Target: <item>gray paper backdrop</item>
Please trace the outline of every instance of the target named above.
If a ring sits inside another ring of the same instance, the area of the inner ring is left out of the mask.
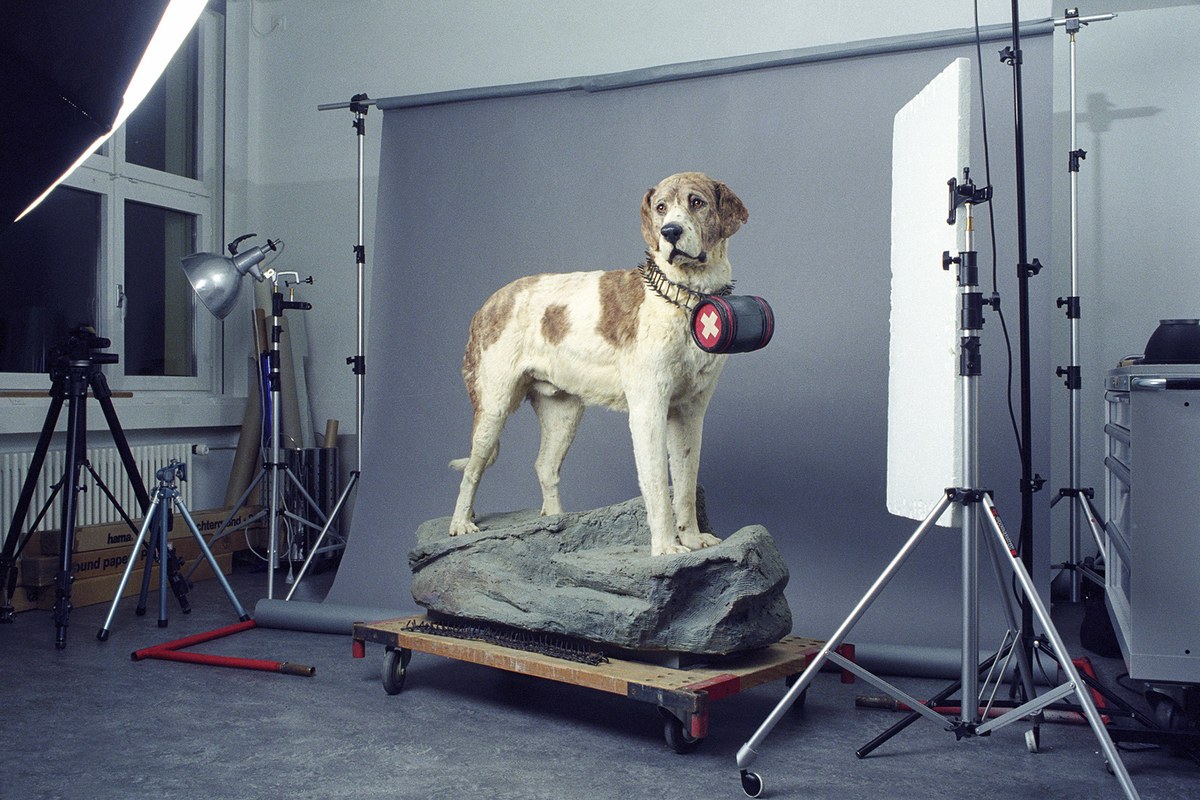
[[[893,114],[957,56],[976,57],[973,44],[838,58],[595,92],[568,91],[399,108],[384,113],[376,252],[367,254],[371,270],[364,464],[350,542],[329,600],[360,605],[413,610],[406,557],[418,524],[452,511],[460,476],[446,462],[467,455],[471,412],[459,371],[469,318],[491,292],[519,276],[541,272],[635,267],[643,258],[638,205],[647,187],[677,170],[701,170],[728,183],[749,208],[750,220],[732,240],[730,254],[739,293],[763,295],[774,307],[777,329],[768,349],[730,357],[707,418],[700,476],[718,536],[756,522],[769,528],[792,570],[788,591],[797,633],[822,638],[831,634],[916,526],[885,511],[891,144]],[[944,646],[959,642],[959,533],[937,528],[855,630],[849,640]],[[1005,42],[983,45],[1000,284],[1015,349],[1017,318],[1012,72],[995,54]],[[626,416],[591,408],[563,469],[563,497],[568,509],[594,508],[638,494]],[[983,340],[982,475],[1015,537],[1020,521],[1019,464],[1006,406],[1005,350],[997,318],[988,311]],[[1030,258],[1048,252],[1051,157],[1050,36],[1023,38]],[[541,498],[532,466],[537,444],[536,419],[526,406],[508,421],[498,462],[485,474],[476,506],[480,513],[538,506]],[[1032,281],[1035,469],[1048,477],[1049,287]],[[1038,564],[1047,564],[1048,496],[1037,500]],[[985,292],[991,288],[987,217],[980,213],[978,240]],[[994,582],[986,571],[981,580],[985,622],[997,621]],[[983,149],[976,115],[973,175],[984,183]],[[929,269],[940,270],[940,252],[930,252]]]

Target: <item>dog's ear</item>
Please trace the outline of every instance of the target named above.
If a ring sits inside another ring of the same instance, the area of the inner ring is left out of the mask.
[[[642,234],[651,251],[657,249],[658,241],[658,236],[654,225],[651,204],[652,198],[657,187],[651,187],[647,192],[641,205]]]
[[[722,182],[714,180],[714,189],[721,226],[721,239],[729,239],[749,218],[748,211],[740,199]]]

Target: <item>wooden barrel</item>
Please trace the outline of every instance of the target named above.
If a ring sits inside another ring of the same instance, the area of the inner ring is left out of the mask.
[[[722,354],[748,352],[765,347],[772,338],[774,327],[773,311],[762,297],[743,295],[723,296],[708,296],[695,307],[692,313],[690,326],[693,339],[699,347],[707,352]]]

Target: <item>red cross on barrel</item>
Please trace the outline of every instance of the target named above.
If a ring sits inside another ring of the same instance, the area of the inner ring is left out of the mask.
[[[763,348],[769,343],[773,334],[774,319],[772,310],[766,301],[760,297],[744,295],[731,295],[723,296],[709,295],[696,305],[691,315],[690,328],[693,340],[703,351],[720,354],[748,352]]]

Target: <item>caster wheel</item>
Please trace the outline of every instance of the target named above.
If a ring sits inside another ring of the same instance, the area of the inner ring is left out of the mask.
[[[390,695],[398,694],[403,689],[406,675],[406,668],[411,656],[411,650],[389,648],[385,654],[382,672],[382,681],[385,692]]]
[[[1189,725],[1184,707],[1174,698],[1159,692],[1148,692],[1147,696],[1150,703],[1153,718],[1163,731],[1168,732],[1186,731]],[[1170,744],[1167,748],[1171,755],[1178,757],[1187,755],[1187,749],[1177,744]]]
[[[1027,750],[1031,753],[1038,753],[1040,748],[1039,737],[1035,730],[1028,730],[1025,735]]]
[[[664,721],[664,738],[668,746],[678,754],[687,754],[695,750],[703,740],[692,736],[685,728],[682,722],[670,712],[660,708],[660,712]]]
[[[1166,731],[1181,730],[1185,727],[1185,716],[1181,707],[1171,698],[1157,694],[1151,701],[1153,715],[1156,722]]]
[[[763,788],[763,783],[761,778],[758,774],[743,769],[740,774],[742,787],[745,794],[749,797],[756,798],[761,795]]]

